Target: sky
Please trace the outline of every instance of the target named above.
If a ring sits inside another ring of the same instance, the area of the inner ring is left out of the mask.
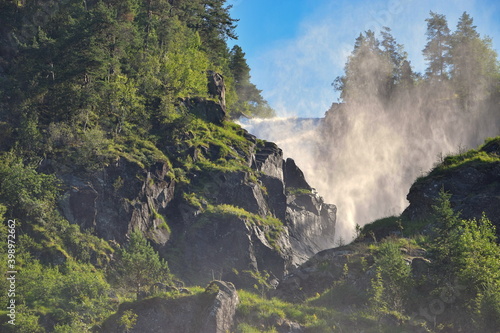
[[[261,90],[263,96],[281,117],[322,117],[332,103],[338,101],[339,94],[333,90],[331,84],[337,76],[342,75],[347,58],[352,51],[355,39],[360,33],[369,29],[378,32],[384,26],[389,26],[398,43],[403,44],[415,71],[424,73],[425,63],[421,52],[426,43],[426,20],[431,10],[446,16],[450,29],[454,31],[459,17],[465,11],[471,15],[479,33],[492,38],[494,50],[500,51],[500,0],[228,0],[228,4],[234,5],[231,11],[232,18],[239,19],[237,30],[238,40],[229,42],[229,45],[237,44],[242,47],[251,70],[252,81]]]

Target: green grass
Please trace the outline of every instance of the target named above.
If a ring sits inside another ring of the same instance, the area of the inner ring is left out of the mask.
[[[357,332],[400,332],[404,331],[403,327],[392,327],[388,325],[381,324],[379,318],[360,308],[341,306],[336,308],[337,304],[335,299],[342,297],[342,294],[336,294],[332,289],[301,304],[288,303],[276,298],[265,299],[253,293],[239,289],[240,303],[237,309],[236,322],[236,333],[276,332],[276,322],[283,319],[297,323],[304,327],[305,332],[312,333]],[[395,316],[400,317],[396,312]]]
[[[246,221],[252,225],[260,227],[263,231],[268,242],[275,250],[280,251],[278,240],[283,230],[283,222],[272,216],[267,216],[263,217],[257,214],[251,213],[242,208],[225,204],[221,205],[208,205],[205,212],[210,216],[235,216]]]
[[[276,298],[269,299],[265,299],[253,293],[243,290],[239,290],[238,293],[240,297],[240,304],[237,310],[237,319],[239,322],[237,332],[253,332],[248,328],[257,328],[253,325],[257,325],[261,329],[272,332],[272,327],[277,319],[287,319],[298,323],[306,327],[313,328],[323,329],[316,332],[328,332],[330,322],[338,315],[336,311],[327,308],[298,304],[294,304],[285,302]]]
[[[287,188],[286,190],[286,194],[289,195],[308,195],[312,194],[312,190],[311,189],[303,188]]]
[[[125,137],[117,137],[108,148],[108,151],[113,154],[124,158],[128,161],[136,164],[143,168],[149,167],[158,162],[168,163],[169,169],[173,168],[169,159],[161,150],[157,148],[153,142],[129,135]]]
[[[464,153],[446,156],[441,163],[434,168],[429,174],[428,176],[435,176],[454,169],[465,166],[479,167],[488,165],[492,163],[496,163],[500,162],[500,156],[495,153],[488,153],[486,150],[493,146],[500,145],[500,137],[485,139],[485,143],[477,149],[472,149]],[[425,177],[420,177],[417,182],[427,178]]]
[[[175,167],[180,168],[188,172],[192,171],[211,172],[217,171],[226,172],[233,172],[242,171],[252,174],[256,172],[248,166],[248,160],[255,148],[253,143],[244,136],[245,131],[238,125],[230,122],[226,122],[221,126],[209,123],[195,118],[172,129],[172,136],[169,141],[173,145],[177,148],[177,153]],[[190,156],[194,151],[196,155],[195,160]]]

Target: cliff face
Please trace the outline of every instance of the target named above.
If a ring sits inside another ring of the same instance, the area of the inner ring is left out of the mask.
[[[84,175],[64,174],[59,175],[65,185],[66,190],[60,203],[60,207],[64,215],[70,222],[78,224],[87,229],[93,229],[99,237],[121,243],[125,242],[128,233],[138,228],[150,239],[159,245],[165,245],[171,235],[162,216],[165,212],[168,204],[174,197],[175,183],[167,174],[169,168],[166,163],[159,162],[148,168],[144,168],[123,158],[119,158],[112,164],[98,172]]]
[[[240,273],[246,270],[266,271],[279,279],[292,268],[300,264],[319,251],[332,246],[335,229],[335,220],[336,206],[323,203],[323,199],[313,193],[302,174],[289,174],[285,177],[288,166],[292,165],[296,168],[293,160],[283,161],[282,152],[274,143],[267,143],[255,146],[255,152],[249,158],[249,164],[253,170],[257,170],[257,181],[250,179],[250,174],[246,172],[213,172],[204,175],[203,186],[210,188],[209,194],[212,204],[223,209],[210,211],[202,207],[195,207],[179,197],[171,206],[167,219],[173,222],[172,226],[173,234],[182,235],[168,244],[165,250],[166,255],[174,250],[176,257],[168,261],[177,266],[177,272],[188,281],[203,284],[214,278],[243,282]],[[289,187],[288,184],[304,184],[302,188]],[[248,139],[255,141],[253,137],[247,134]],[[242,209],[249,214],[237,210]]]
[[[500,141],[498,138],[489,141],[478,150],[473,150],[458,156],[448,157],[426,177],[420,179],[414,183],[409,192],[407,198],[410,204],[401,216],[411,220],[425,219],[433,212],[432,207],[435,203],[441,189],[451,194],[450,202],[455,212],[460,212],[460,216],[465,219],[478,218],[484,213],[497,228],[497,234],[500,231]]]
[[[184,181],[174,179],[173,167],[168,162],[158,162],[144,166],[122,157],[100,170],[77,175],[72,172],[58,171],[59,177],[64,183],[65,193],[60,203],[61,212],[69,221],[95,231],[99,237],[124,244],[130,231],[139,229],[152,241],[163,256],[168,260],[173,271],[188,282],[205,284],[217,277],[237,282],[242,280],[239,273],[246,270],[266,271],[278,279],[319,251],[332,247],[336,220],[336,206],[324,203],[307,183],[303,174],[291,159],[283,160],[282,151],[275,144],[258,140],[240,128],[237,136],[225,146],[216,143],[187,145],[189,139],[198,140],[197,135],[208,135],[188,132],[182,134],[188,139],[178,145],[168,143],[162,148],[180,160],[187,159],[203,166],[186,171]],[[214,121],[204,115],[210,111],[213,101],[193,100],[187,103],[194,115],[219,128],[223,119],[219,117]],[[217,168],[223,150],[231,151],[229,157],[224,157],[231,162],[241,161],[238,168]],[[46,161],[44,167],[58,169],[54,162]]]

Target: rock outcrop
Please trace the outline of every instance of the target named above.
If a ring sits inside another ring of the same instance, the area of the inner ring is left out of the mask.
[[[226,118],[226,111],[225,106],[219,102],[214,101],[205,99],[203,98],[196,97],[192,98],[186,98],[181,100],[182,105],[184,105],[191,113],[204,120],[208,122],[220,125]]]
[[[460,212],[460,216],[465,219],[480,218],[484,212],[500,233],[500,158],[500,145],[499,140],[493,140],[481,148],[477,154],[483,154],[484,160],[478,157],[451,167],[444,166],[433,171],[426,177],[420,179],[412,185],[407,198],[410,204],[403,213],[404,218],[412,220],[425,219],[433,212],[432,207],[435,203],[441,189],[451,194],[450,200],[452,207],[456,212]]]
[[[125,241],[129,232],[138,229],[157,244],[164,245],[170,237],[169,227],[163,216],[170,201],[174,198],[175,182],[168,177],[169,166],[163,162],[158,162],[149,168],[145,168],[124,158],[120,158],[111,165],[95,173],[80,175],[60,173],[59,177],[63,180],[66,190],[60,202],[60,207],[63,214],[70,222],[78,224],[84,228],[94,230],[98,236],[107,240],[114,240],[121,243]]]
[[[117,313],[106,320],[99,331],[104,333],[121,332],[125,330],[120,319],[127,315],[136,316],[136,322],[129,326],[127,332],[148,333],[177,333],[181,332],[200,333],[222,333],[229,332],[233,326],[236,309],[239,303],[239,297],[233,284],[221,281],[212,281],[203,294],[187,296],[174,299],[167,299],[160,297],[155,297],[132,303],[122,304]]]
[[[353,245],[347,245],[347,246],[325,250],[318,253],[285,276],[283,280],[276,290],[272,292],[273,296],[292,302],[302,302],[318,293],[322,293],[332,286],[332,281],[339,281],[346,278],[342,276],[346,264],[358,261],[364,256],[368,264],[373,264],[373,257],[358,253]],[[369,284],[371,276],[364,273],[361,269],[350,271],[351,278],[355,280],[360,289],[366,288]]]
[[[226,100],[225,98],[226,90],[223,76],[219,73],[210,70],[207,71],[208,81],[208,91],[210,95],[218,99],[220,104],[224,111],[226,111]]]
[[[210,213],[180,200],[173,204],[172,215],[167,216],[169,221],[176,221],[172,224],[173,232],[184,236],[172,240],[164,253],[175,251],[179,263],[174,270],[190,283],[202,284],[214,278],[218,278],[238,283],[240,287],[246,283],[240,273],[247,270],[269,272],[273,277],[280,279],[291,269],[299,265],[319,251],[332,247],[335,232],[336,214],[336,206],[325,204],[306,182],[302,173],[291,159],[284,161],[282,151],[275,144],[267,142],[256,145],[255,152],[249,159],[249,164],[261,174],[256,181],[249,179],[249,174],[245,172],[214,172],[204,175],[203,184],[210,187],[210,191],[206,195],[207,200],[217,205],[240,208],[254,215],[251,217],[225,211]],[[281,221],[282,227],[265,224],[270,219]],[[284,175],[287,168],[295,171],[288,173],[286,180]],[[256,140],[247,134],[250,140]],[[289,187],[288,182],[295,186]]]

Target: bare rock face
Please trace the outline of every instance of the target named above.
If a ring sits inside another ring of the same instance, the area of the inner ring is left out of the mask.
[[[334,247],[333,238],[335,233],[336,215],[336,206],[324,203],[322,198],[313,194],[302,194],[300,195],[291,195],[287,197],[287,217],[286,219],[290,234],[290,241],[293,253],[294,266],[301,264],[320,251]]]
[[[123,316],[131,313],[137,316],[136,323],[127,331],[131,333],[177,333],[181,332],[198,333],[225,333],[230,331],[233,326],[236,309],[239,303],[239,297],[233,284],[221,281],[212,281],[203,294],[180,297],[176,299],[168,299],[157,297],[122,305],[116,314],[106,320],[99,332],[107,333],[122,332],[125,328],[120,324],[120,320]]]
[[[65,184],[66,190],[59,205],[64,216],[72,223],[78,224],[85,229],[93,229],[99,237],[120,242],[124,242],[128,233],[135,229],[141,230],[149,238],[159,244],[165,244],[171,235],[162,216],[169,202],[173,199],[175,184],[167,175],[168,167],[165,163],[159,162],[147,169],[121,158],[112,165],[85,177],[80,177],[70,174],[59,175]]]
[[[284,164],[284,179],[287,187],[291,188],[304,189],[311,190],[312,189],[305,179],[303,172],[298,168],[293,159],[287,158]]]
[[[225,147],[240,155],[243,166],[233,168],[206,168],[190,171],[187,182],[177,184],[168,176],[172,173],[167,163],[159,162],[149,167],[122,158],[98,171],[77,175],[67,172],[58,174],[65,185],[65,193],[60,203],[61,212],[71,222],[91,230],[104,239],[124,243],[130,231],[139,229],[151,241],[176,275],[189,283],[203,285],[217,278],[233,282],[240,287],[249,283],[239,273],[246,271],[267,271],[272,278],[280,280],[290,271],[318,252],[333,247],[336,219],[336,207],[325,203],[308,184],[302,172],[292,159],[283,160],[283,152],[273,143],[260,141],[241,128],[239,142]],[[221,124],[224,120],[225,114],[220,103],[197,98],[190,98],[183,101],[189,110],[208,121]],[[202,156],[215,166],[220,158],[220,144],[205,144],[198,147],[189,147],[177,153],[180,160],[187,154],[194,161]],[[178,147],[165,146],[166,150],[175,154]]]

